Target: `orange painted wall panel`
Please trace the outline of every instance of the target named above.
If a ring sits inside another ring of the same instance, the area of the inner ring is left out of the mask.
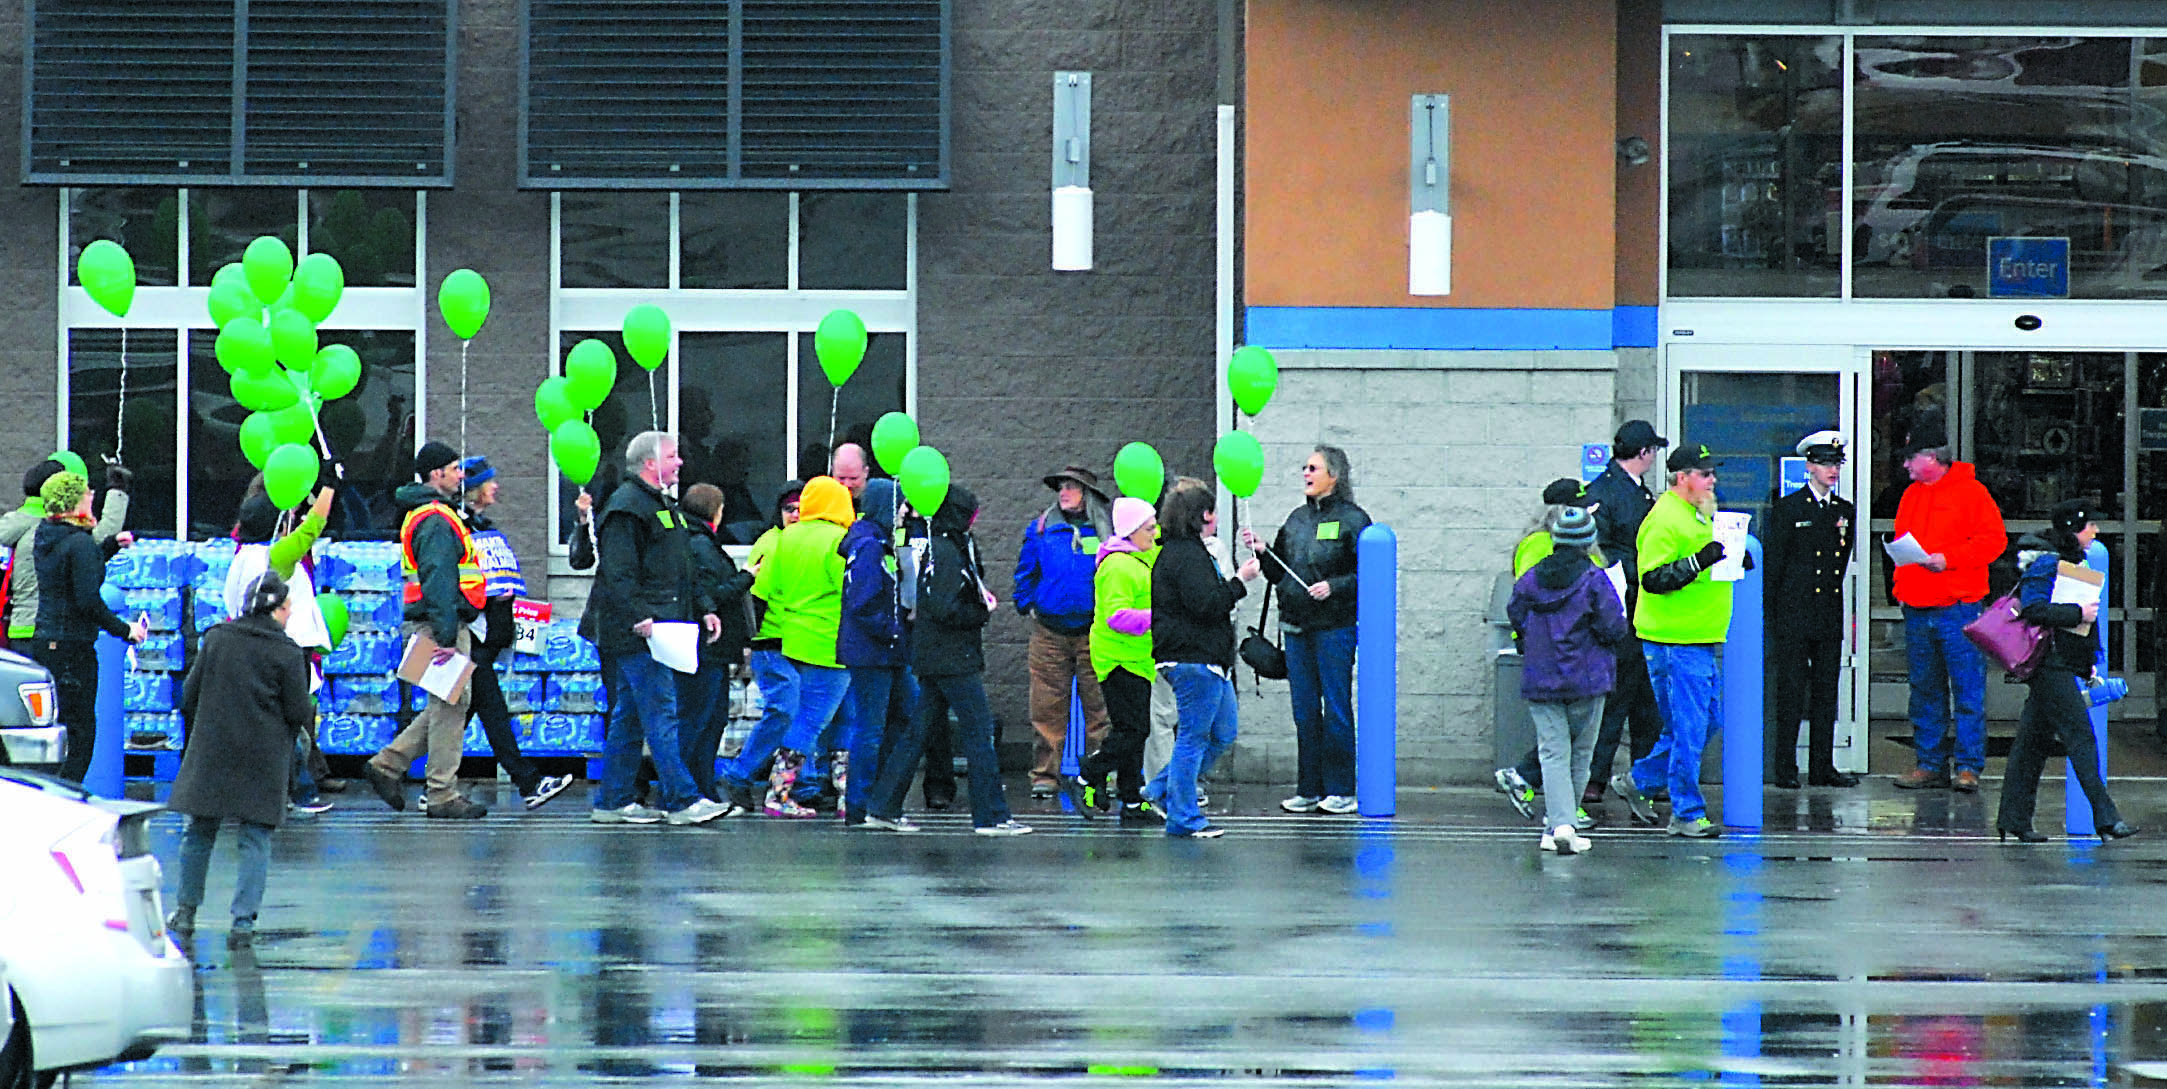
[[[1616,0],[1249,0],[1246,25],[1245,302],[1265,306],[1610,308],[1615,274]],[[1421,92],[1452,95],[1453,295],[1419,298],[1406,294],[1407,167],[1410,96]]]

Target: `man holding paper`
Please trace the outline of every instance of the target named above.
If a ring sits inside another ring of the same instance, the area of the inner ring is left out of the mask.
[[[1909,715],[1915,730],[1916,767],[1895,778],[1895,786],[1905,789],[1948,786],[1959,792],[1977,792],[1985,758],[1985,659],[1964,634],[1963,627],[1978,617],[1988,586],[1988,567],[2009,547],[2001,512],[1968,463],[1955,462],[1944,435],[1936,432],[1914,440],[1903,461],[1912,481],[1901,498],[1893,529],[1897,541],[1910,536],[1924,556],[1909,563],[1897,557],[1892,594],[1903,608],[1910,686]],[[1948,739],[1954,702],[1954,749]]]
[[[468,664],[472,650],[468,624],[482,614],[486,591],[477,548],[467,525],[451,502],[461,494],[463,473],[457,452],[442,442],[429,441],[417,452],[411,465],[418,482],[401,486],[393,498],[406,512],[399,531],[404,575],[402,633],[411,649],[418,638],[430,641],[435,647],[428,666],[441,672]],[[397,811],[406,808],[402,779],[416,757],[426,755],[427,769],[423,806],[428,817],[443,819],[477,819],[486,815],[486,808],[465,797],[457,788],[457,774],[463,754],[463,735],[471,704],[471,683],[430,693],[424,709],[363,767],[365,775],[381,799]],[[402,663],[402,677],[413,679]]]
[[[681,755],[676,670],[695,671],[700,628],[709,639],[719,634],[720,624],[700,589],[692,559],[686,518],[662,489],[675,484],[681,463],[675,436],[650,430],[634,436],[626,446],[627,479],[612,492],[599,521],[597,576],[587,609],[595,616],[596,643],[608,670],[606,681],[611,698],[605,743],[603,782],[595,793],[590,819],[599,823],[696,825],[729,814],[729,806],[700,796]],[[635,792],[643,737],[656,767],[663,813],[639,804]]]

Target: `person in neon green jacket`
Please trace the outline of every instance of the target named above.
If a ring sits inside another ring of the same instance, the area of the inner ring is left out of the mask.
[[[1163,816],[1142,799],[1144,751],[1151,729],[1151,685],[1156,673],[1150,632],[1151,576],[1158,555],[1156,514],[1150,502],[1124,496],[1113,503],[1111,517],[1112,538],[1098,549],[1094,579],[1094,619],[1089,632],[1092,666],[1106,699],[1111,728],[1097,750],[1084,757],[1078,777],[1068,786],[1078,813],[1088,820],[1107,802],[1106,777],[1113,773],[1121,802],[1120,819],[1124,824],[1163,823]]]
[[[1560,513],[1569,506],[1593,510],[1597,505],[1587,497],[1585,485],[1570,478],[1559,478],[1546,486],[1542,494],[1543,509],[1535,523],[1516,545],[1512,557],[1512,572],[1515,580],[1553,552],[1554,546],[1550,531]],[[1597,556],[1598,567],[1602,563]]]
[[[782,656],[796,673],[795,707],[789,709],[789,725],[778,749],[763,810],[773,816],[804,817],[812,813],[794,799],[798,777],[848,693],[848,673],[837,661],[837,642],[841,619],[844,562],[839,546],[855,513],[848,490],[832,477],[815,477],[806,483],[800,497],[799,521],[779,531],[772,552],[761,559],[751,592],[768,606],[757,637],[779,639]],[[790,692],[763,696],[788,699]]]

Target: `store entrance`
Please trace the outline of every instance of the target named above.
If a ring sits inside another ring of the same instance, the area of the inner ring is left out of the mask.
[[[2052,506],[2068,498],[2095,498],[2115,518],[2101,524],[2100,540],[2111,553],[2108,668],[2131,681],[2132,695],[2111,710],[2109,767],[2118,775],[2167,773],[2155,726],[2162,578],[2161,518],[2167,515],[2167,354],[2142,352],[1877,350],[1870,352],[1871,442],[1866,475],[1876,542],[1887,537],[1908,477],[1898,456],[1914,434],[1943,432],[2000,506],[2011,539],[2045,529]],[[1907,672],[1901,611],[1888,594],[1893,571],[1878,545],[1864,552],[1870,564],[1868,662],[1874,771],[1901,767],[1902,746],[1909,741]],[[2007,739],[2012,733],[2026,690],[1996,678],[1988,686],[1989,738]],[[2013,585],[2016,573],[2013,547],[1991,573],[1992,594]]]

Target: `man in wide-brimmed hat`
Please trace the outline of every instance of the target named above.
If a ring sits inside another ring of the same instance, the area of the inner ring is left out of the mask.
[[[1037,736],[1031,773],[1033,797],[1048,798],[1054,794],[1069,721],[1071,688],[1081,699],[1087,731],[1086,752],[1093,751],[1108,729],[1108,717],[1090,658],[1089,630],[1093,620],[1093,578],[1099,546],[1112,538],[1109,502],[1095,472],[1073,464],[1042,479],[1057,496],[1044,512],[1026,525],[1014,581],[1014,602],[1019,613],[1031,621],[1027,660],[1030,677],[1029,713]]]

